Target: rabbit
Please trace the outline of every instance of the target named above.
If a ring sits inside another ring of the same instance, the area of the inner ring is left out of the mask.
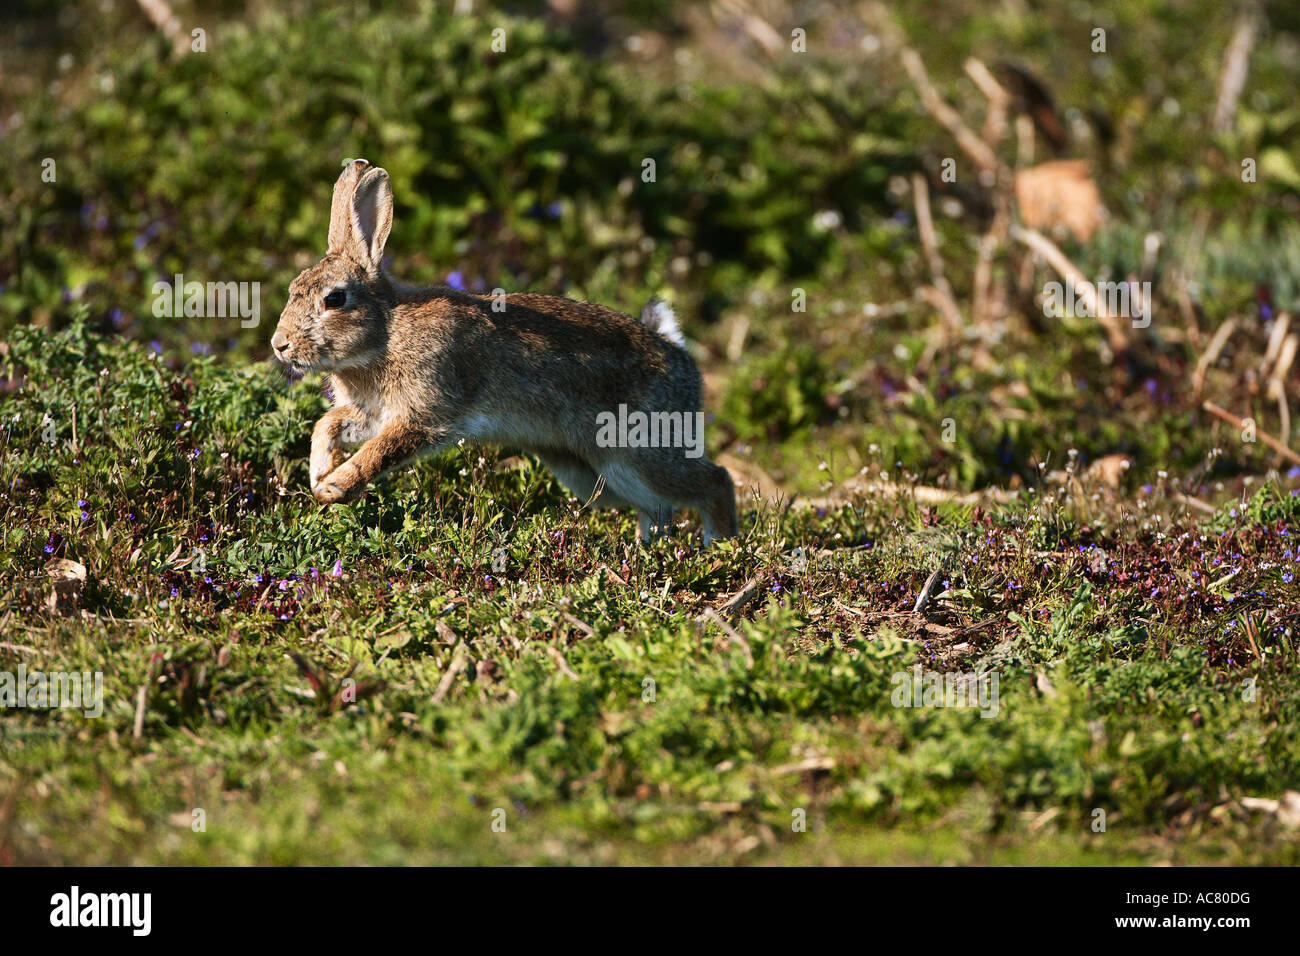
[[[466,439],[522,449],[535,455],[571,493],[597,507],[636,508],[643,542],[668,529],[676,507],[691,507],[701,514],[705,544],[737,535],[735,492],[729,472],[703,456],[701,378],[670,308],[652,299],[639,320],[597,304],[534,293],[475,295],[444,286],[411,286],[388,276],[382,261],[394,214],[390,177],[384,169],[359,159],[348,162],[334,187],[326,256],[294,279],[271,342],[276,358],[299,372],[327,371],[334,406],[315,424],[308,470],[313,497],[325,504],[353,501],[378,477],[422,453],[433,453]],[[349,458],[340,443],[362,443]]]

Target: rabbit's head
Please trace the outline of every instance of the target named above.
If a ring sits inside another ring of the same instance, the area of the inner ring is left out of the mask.
[[[334,187],[326,256],[297,276],[289,286],[289,296],[271,341],[276,358],[301,371],[333,370],[366,365],[382,356],[387,336],[387,319],[391,309],[392,288],[380,265],[392,221],[392,194],[388,173],[360,158],[348,163]]]

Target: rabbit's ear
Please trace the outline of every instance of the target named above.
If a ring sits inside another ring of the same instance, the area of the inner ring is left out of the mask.
[[[329,253],[340,253],[350,244],[352,236],[351,217],[352,198],[358,184],[365,173],[371,168],[369,162],[363,159],[356,159],[347,162],[334,187],[328,236],[327,249]]]
[[[353,256],[372,271],[379,269],[386,242],[392,225],[393,203],[389,174],[383,168],[374,168],[365,173],[356,187],[351,200],[351,236]]]

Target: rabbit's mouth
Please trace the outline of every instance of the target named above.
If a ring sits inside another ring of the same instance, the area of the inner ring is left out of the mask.
[[[304,351],[302,340],[284,340],[282,344],[275,344],[273,339],[274,358],[282,364],[286,369],[300,376],[315,370],[322,365],[321,357],[315,348],[308,348]]]
[[[282,367],[285,374],[297,379],[313,371],[315,363],[306,361],[297,354],[291,355],[276,355],[275,359]]]

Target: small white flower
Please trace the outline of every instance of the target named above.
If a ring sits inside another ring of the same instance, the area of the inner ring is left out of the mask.
[[[830,231],[839,227],[842,221],[840,214],[834,209],[821,210],[814,214],[812,222],[815,229],[822,231]]]

